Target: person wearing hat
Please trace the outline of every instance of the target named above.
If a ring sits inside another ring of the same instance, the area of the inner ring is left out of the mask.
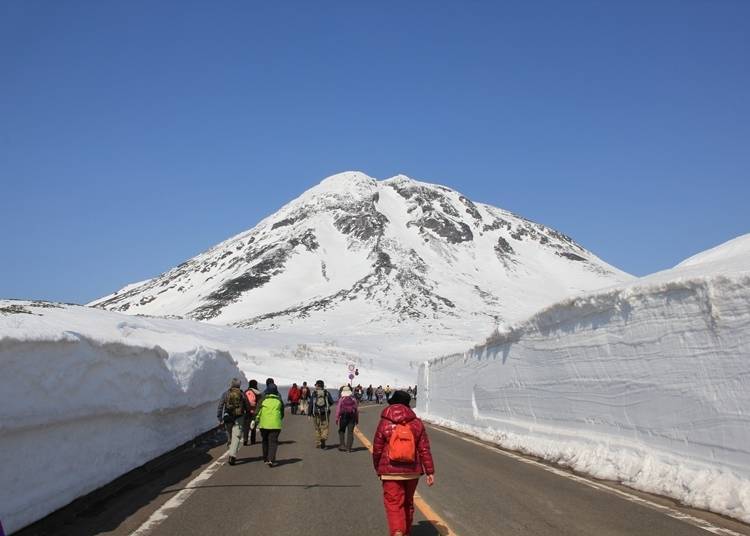
[[[372,460],[375,470],[382,482],[383,498],[390,536],[404,536],[409,534],[413,520],[414,508],[414,496],[420,476],[425,474],[429,487],[434,484],[434,465],[427,433],[423,423],[410,408],[411,396],[406,392],[398,389],[390,397],[388,406],[382,411],[373,442]]]
[[[310,404],[310,410],[316,435],[316,447],[325,449],[329,430],[330,408],[333,404],[333,400],[330,393],[325,388],[323,380],[317,380],[315,383],[315,389],[312,393]]]
[[[341,392],[341,395],[336,406],[336,412],[335,421],[338,426],[339,440],[339,445],[338,450],[352,452],[353,438],[353,431],[356,424],[358,424],[358,403],[349,386],[344,386]]]
[[[227,444],[229,451],[229,457],[228,461],[230,465],[234,465],[240,448],[244,431],[245,416],[251,409],[247,399],[240,388],[241,384],[240,379],[236,378],[232,378],[229,388],[222,396],[219,402],[217,410],[217,415],[220,425],[224,427],[227,433],[228,440]]]

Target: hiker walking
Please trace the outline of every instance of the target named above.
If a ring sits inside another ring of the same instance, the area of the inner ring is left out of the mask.
[[[222,396],[217,409],[217,418],[228,434],[229,465],[234,465],[236,460],[243,434],[245,415],[250,409],[247,399],[240,388],[241,384],[239,378],[232,378],[229,389]]]
[[[353,438],[353,431],[356,424],[358,424],[358,402],[352,394],[351,388],[345,387],[342,391],[341,396],[336,406],[336,410],[335,421],[338,426],[339,442],[338,450],[343,451],[352,452]]]
[[[382,386],[379,385],[375,391],[376,398],[377,404],[381,404],[384,402],[385,392]]]
[[[316,435],[316,447],[324,449],[328,436],[329,430],[330,408],[333,403],[333,400],[329,392],[325,389],[323,380],[317,380],[315,384],[315,389],[312,393],[310,403],[310,413],[312,417]]]
[[[382,481],[384,506],[391,536],[404,536],[410,533],[414,511],[414,496],[420,476],[426,473],[427,485],[432,486],[434,482],[434,466],[426,431],[422,422],[409,407],[411,397],[404,391],[397,389],[390,398],[388,407],[383,409],[373,442],[373,464],[376,472]]]
[[[290,404],[291,414],[296,415],[298,409],[300,397],[300,390],[296,383],[293,384],[288,393],[287,399]]]
[[[273,380],[269,378],[266,383],[266,388],[256,414],[256,423],[261,432],[263,457],[264,461],[269,467],[273,467],[277,465],[276,458],[279,437],[282,427],[282,423],[284,416],[284,403]]]
[[[308,415],[309,411],[309,400],[311,395],[310,390],[308,386],[306,381],[304,381],[300,389],[299,410],[300,414],[304,415]]]
[[[256,441],[257,422],[255,422],[256,411],[259,403],[262,397],[261,391],[257,388],[258,386],[257,380],[251,379],[249,382],[249,387],[245,392],[245,396],[248,402],[249,410],[245,417],[243,431],[243,445],[248,445],[248,436],[252,446],[258,441]]]

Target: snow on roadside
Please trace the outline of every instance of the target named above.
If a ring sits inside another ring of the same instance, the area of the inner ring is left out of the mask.
[[[131,316],[88,307],[40,302],[0,300],[0,497],[0,517],[7,532],[15,531],[215,426],[216,403],[232,377],[255,378],[262,384],[266,377],[274,377],[279,385],[322,379],[332,386],[344,383],[350,362],[362,371],[359,381],[384,385],[417,372],[396,356],[378,357],[383,342],[377,337],[338,341],[333,337],[257,331],[190,321]]]
[[[559,302],[506,332],[497,333],[487,343],[464,353],[433,360],[420,367],[419,412],[427,419],[519,451],[526,452],[600,478],[618,480],[638,489],[670,496],[692,506],[709,509],[750,523],[750,292],[750,234],[692,258],[672,269],[623,285]]]
[[[140,320],[86,308],[27,302],[0,301],[0,495],[0,517],[7,532],[13,532],[204,432],[214,426],[217,398],[233,376],[242,376],[229,352],[199,345],[182,344],[175,338],[163,337],[158,346],[127,326],[137,324]]]

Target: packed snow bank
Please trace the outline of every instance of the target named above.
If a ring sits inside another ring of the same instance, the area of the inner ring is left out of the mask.
[[[216,404],[232,377],[255,378],[262,384],[266,377],[274,377],[279,385],[322,379],[332,386],[344,384],[351,365],[360,370],[359,382],[397,385],[400,378],[414,378],[417,369],[398,357],[402,354],[385,355],[382,337],[339,339],[329,335],[279,333],[212,325],[200,322],[130,316],[87,307],[35,302],[0,300],[0,517],[6,530],[14,531],[215,426]],[[392,340],[390,349],[401,343]],[[402,344],[414,344],[413,338]]]
[[[217,400],[230,379],[242,375],[228,352],[198,345],[182,344],[175,337],[163,336],[158,346],[122,322],[139,323],[137,319],[80,307],[0,301],[0,468],[0,517],[6,530],[13,532],[136,467],[178,446],[214,426]]]
[[[677,267],[628,284],[561,302],[468,352],[431,361],[420,367],[419,411],[430,420],[498,443],[507,448],[528,452],[600,478],[618,480],[636,488],[673,497],[685,503],[750,522],[750,268],[750,234],[690,259]]]

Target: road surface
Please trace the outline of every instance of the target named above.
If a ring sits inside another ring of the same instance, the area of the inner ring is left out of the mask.
[[[96,493],[17,533],[21,536],[55,534],[78,536],[98,534],[148,536],[291,534],[319,535],[340,534],[363,536],[388,534],[378,480],[375,476],[367,446],[376,428],[379,406],[363,406],[361,413],[361,440],[355,440],[355,452],[339,453],[337,433],[331,433],[326,451],[315,448],[312,426],[308,418],[286,414],[278,455],[279,465],[271,469],[261,462],[260,445],[242,447],[236,466],[228,466],[223,434],[217,432],[201,442],[121,479],[113,491]],[[635,492],[614,484],[590,480],[431,425],[428,429],[436,466],[436,485],[431,488],[419,483],[420,504],[411,536],[460,535],[619,536],[626,535],[673,536],[750,535],[749,526],[716,515],[680,507],[666,499]]]

